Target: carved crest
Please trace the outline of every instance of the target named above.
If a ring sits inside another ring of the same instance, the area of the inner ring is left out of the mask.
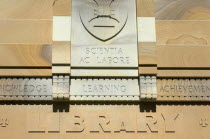
[[[105,42],[115,37],[120,33],[121,33],[126,25],[128,18],[128,12],[123,5],[126,4],[120,0],[88,0],[83,4],[81,6],[79,12],[80,20],[83,26],[88,33],[93,37],[101,41]]]

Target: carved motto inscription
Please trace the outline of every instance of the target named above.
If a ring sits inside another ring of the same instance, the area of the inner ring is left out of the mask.
[[[130,57],[125,55],[125,52],[126,50],[120,47],[109,47],[103,46],[105,47],[86,47],[85,49],[81,48],[82,55],[83,55],[80,59],[80,63],[89,65],[87,64],[95,63],[100,65],[107,64],[114,64],[129,65],[131,62]]]
[[[135,0],[78,0],[73,0],[72,3],[72,41],[71,60],[72,67],[82,67],[86,66],[91,67],[138,67],[137,46],[137,41],[136,18],[136,4]]]

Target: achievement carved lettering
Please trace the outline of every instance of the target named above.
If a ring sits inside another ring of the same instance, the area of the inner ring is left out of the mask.
[[[201,85],[194,86],[192,85],[164,85],[166,86],[161,86],[160,91],[161,92],[192,92],[190,93],[194,92],[198,92],[201,93],[210,92],[210,88],[209,86]]]
[[[161,96],[176,96],[182,99],[188,98],[192,100],[196,99],[208,99],[208,98],[210,95],[210,80],[208,79],[158,79],[157,84],[158,95]]]

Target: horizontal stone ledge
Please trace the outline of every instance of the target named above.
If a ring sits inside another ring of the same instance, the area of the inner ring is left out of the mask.
[[[152,102],[161,101],[205,101],[203,102],[210,101],[210,79],[157,79],[157,85],[156,83],[157,93],[157,100],[152,99],[148,98],[146,100],[140,99],[141,95],[147,95],[151,93],[148,91],[142,93],[140,87],[138,78],[130,79],[118,79],[120,78],[112,79],[107,78],[103,79],[69,79],[68,77],[69,82],[64,82],[59,78],[57,83],[57,87],[62,91],[63,87],[69,87],[70,90],[67,101],[115,101],[154,101]],[[0,101],[27,100],[31,101],[36,100],[44,101],[46,100],[50,101],[53,100],[53,92],[52,88],[54,87],[52,78],[14,78],[0,78]],[[144,82],[148,88],[150,84]]]

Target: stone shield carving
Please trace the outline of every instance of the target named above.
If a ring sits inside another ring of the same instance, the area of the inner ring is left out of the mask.
[[[72,20],[71,25],[72,29],[71,34],[71,66],[74,67],[138,67],[137,44],[137,37],[136,14],[136,0],[72,0]]]
[[[119,34],[124,28],[125,27],[129,17],[128,12],[124,7],[125,2],[124,2],[120,0],[89,0],[84,2],[85,3],[81,5],[79,12],[80,20],[83,26],[88,33],[93,37],[99,40],[104,42],[110,40]]]

